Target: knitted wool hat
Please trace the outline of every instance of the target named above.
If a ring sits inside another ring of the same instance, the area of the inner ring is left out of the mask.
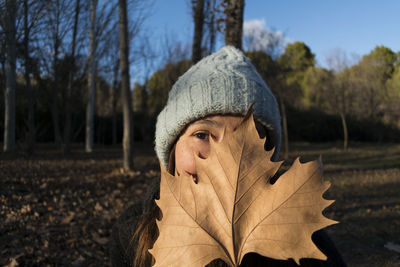
[[[255,103],[253,109],[254,117],[268,129],[275,150],[273,158],[276,159],[280,149],[281,141],[281,130],[279,109],[275,98],[248,58],[244,56],[242,52],[231,46],[226,46],[215,53],[201,60],[180,77],[169,93],[169,97],[166,105],[157,118],[155,141],[155,148],[158,158],[164,166],[168,166],[169,155],[173,145],[186,126],[192,122],[210,115],[223,114],[240,114],[245,115],[251,104]]]

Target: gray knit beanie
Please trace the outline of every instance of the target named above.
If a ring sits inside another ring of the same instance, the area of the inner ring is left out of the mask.
[[[242,52],[231,46],[226,46],[215,53],[201,60],[180,77],[169,93],[169,97],[166,105],[157,118],[155,141],[155,148],[158,158],[164,166],[168,166],[169,155],[173,145],[186,126],[192,122],[210,115],[223,114],[240,114],[245,115],[251,104],[255,103],[253,110],[255,118],[268,129],[275,151],[273,159],[277,159],[281,143],[281,130],[279,109],[275,98],[248,58],[244,56]]]

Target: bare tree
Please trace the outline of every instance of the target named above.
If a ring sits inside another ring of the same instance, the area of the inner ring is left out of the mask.
[[[203,37],[204,15],[204,0],[192,0],[191,3],[193,12],[194,30],[193,38],[192,51],[192,61],[194,64],[198,62],[202,57],[202,41]]]
[[[333,77],[333,81],[330,82],[329,91],[324,94],[325,99],[330,109],[339,114],[341,119],[343,130],[343,149],[346,150],[348,149],[348,143],[349,135],[348,137],[347,117],[352,101],[352,87],[350,83],[349,62],[347,56],[342,50],[338,49],[333,51],[332,51],[331,55],[327,58],[328,64],[331,70],[335,75]]]
[[[94,143],[94,127],[95,105],[95,77],[99,74],[98,70],[100,63],[105,62],[105,56],[110,48],[112,42],[116,41],[111,38],[115,35],[111,34],[115,31],[116,22],[113,18],[115,17],[116,5],[112,2],[104,1],[98,11],[97,6],[98,0],[90,0],[90,30],[88,66],[88,100],[86,116],[86,139],[85,144],[86,152],[92,152]],[[112,69],[108,66],[102,66],[106,69]]]
[[[4,141],[3,148],[4,152],[12,152],[15,148],[15,101],[16,79],[16,16],[17,10],[16,1],[12,0],[6,0],[6,6],[5,15],[2,19],[2,26],[5,31],[6,43],[6,76],[5,99],[5,114],[4,137]]]
[[[120,74],[120,53],[119,32],[114,30],[118,24],[118,20],[113,20],[118,17],[113,12],[118,10],[118,5],[111,5],[110,7],[101,11],[106,10],[106,14],[100,15],[98,25],[103,25],[96,31],[99,37],[97,58],[101,58],[98,64],[98,72],[107,77],[110,82],[108,104],[110,110],[112,121],[112,143],[117,144],[117,112],[120,105]],[[149,63],[155,59],[154,51],[151,47],[153,40],[150,40],[148,33],[143,26],[144,20],[149,17],[152,9],[153,1],[133,0],[127,1],[127,11],[130,16],[128,23],[129,27],[128,32],[129,41],[135,40],[134,45],[130,46],[129,63],[136,63],[133,65],[136,75],[135,79],[142,79],[147,80],[149,71],[152,67]]]
[[[208,40],[208,48],[206,52],[207,54],[208,55],[213,53],[215,49],[216,40],[217,32],[217,24],[216,26],[217,18],[217,9],[216,0],[208,0],[206,4],[206,12],[205,10],[206,16],[206,21]]]
[[[60,75],[59,70],[59,61],[60,55],[63,51],[64,48],[65,38],[71,30],[71,17],[73,9],[72,6],[73,2],[68,0],[48,0],[45,5],[46,11],[45,19],[46,19],[41,38],[43,43],[41,51],[43,54],[41,57],[43,64],[43,66],[47,68],[47,73],[52,76],[51,98],[50,102],[54,133],[55,142],[58,148],[61,146],[61,139],[59,111],[59,93],[61,86],[59,82]]]
[[[95,31],[97,0],[90,0],[90,30],[89,37],[90,35],[89,47],[88,70],[88,99],[86,115],[86,129],[85,148],[86,152],[93,152],[94,136],[94,115],[95,93],[95,85],[96,61],[95,57],[96,53],[96,40]]]
[[[72,111],[71,104],[71,99],[73,83],[75,63],[76,42],[78,30],[79,17],[80,9],[80,0],[76,0],[75,5],[74,23],[73,28],[70,58],[71,61],[70,66],[68,82],[66,102],[66,115],[65,119],[64,138],[64,153],[70,153],[71,131],[71,115]]]
[[[110,99],[112,111],[112,143],[114,146],[117,142],[117,106],[117,95],[116,93],[119,82],[118,76],[120,68],[120,58],[118,57],[115,62],[114,66],[113,77],[113,82],[111,87],[110,88]]]
[[[120,75],[119,77],[120,70],[119,39],[119,31],[114,31],[109,34],[110,38],[107,40],[107,44],[103,45],[108,49],[104,49],[105,53],[104,63],[108,66],[103,68],[105,76],[108,77],[111,82],[109,87],[108,96],[109,94],[108,105],[110,108],[112,123],[112,130],[111,128],[112,136],[112,143],[114,146],[117,142],[117,106],[119,93]]]
[[[190,0],[190,12],[193,19],[194,25],[194,31],[192,45],[192,61],[194,64],[198,61],[203,57],[208,55],[214,52],[218,33],[221,32],[221,26],[225,16],[224,17],[223,5],[221,4],[222,0]]]
[[[245,1],[243,0],[224,0],[225,4],[225,45],[231,45],[239,49],[242,49],[242,41],[243,21]]]
[[[125,171],[129,171],[133,170],[133,123],[132,106],[130,90],[129,55],[129,41],[128,30],[127,5],[126,0],[119,0],[119,19],[120,41],[120,58],[121,80],[122,99],[123,109],[123,122],[124,126],[123,135],[123,142],[124,158],[123,163]]]
[[[24,77],[25,77],[27,101],[28,117],[28,153],[34,153],[35,138],[36,133],[35,124],[35,99],[32,88],[31,81],[32,66],[30,53],[31,47],[31,38],[35,35],[35,31],[41,20],[43,16],[44,3],[40,1],[32,1],[24,0],[23,3],[24,22],[23,23],[23,44],[24,58],[25,70]]]
[[[161,61],[159,65],[172,64],[174,64],[183,60],[190,59],[190,43],[187,43],[183,41],[179,40],[175,33],[165,31],[163,38],[161,41],[162,53],[162,57]]]
[[[34,150],[35,136],[34,113],[34,103],[33,92],[30,80],[30,70],[29,45],[29,33],[28,16],[29,8],[28,4],[28,0],[24,0],[23,4],[24,8],[24,47],[25,69],[25,75],[26,88],[28,103],[28,129],[29,133],[28,150],[31,154]]]

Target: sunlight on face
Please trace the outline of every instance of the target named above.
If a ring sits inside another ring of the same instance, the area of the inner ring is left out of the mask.
[[[188,174],[197,177],[195,163],[194,154],[199,156],[201,158],[207,158],[210,151],[210,147],[209,138],[212,138],[218,142],[220,142],[223,138],[225,128],[228,130],[235,130],[243,118],[242,116],[224,115],[214,115],[191,123],[184,133],[179,138],[176,144],[175,151],[175,174]]]

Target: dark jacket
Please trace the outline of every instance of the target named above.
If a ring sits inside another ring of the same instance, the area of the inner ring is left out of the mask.
[[[145,199],[141,202],[130,206],[120,217],[114,226],[112,231],[111,250],[111,259],[113,267],[132,267],[136,249],[137,239],[133,239],[134,234],[138,226],[139,220],[147,215],[156,205],[154,200],[159,198],[160,179],[156,179],[151,185],[146,195]],[[312,236],[312,240],[321,251],[328,257],[327,261],[323,261],[315,259],[300,259],[300,266],[346,266],[340,255],[329,237],[324,230],[316,231]],[[286,260],[288,261],[270,259],[259,255],[255,253],[250,253],[245,256],[242,262],[241,266],[288,266],[299,266],[292,260]],[[229,266],[221,260],[214,260],[212,266],[224,267]]]

